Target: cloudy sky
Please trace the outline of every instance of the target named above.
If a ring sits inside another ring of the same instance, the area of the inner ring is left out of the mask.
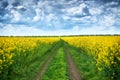
[[[0,0],[0,34],[1,36],[6,35],[13,35],[17,36],[24,35],[68,35],[74,35],[93,34],[120,34],[120,0]]]

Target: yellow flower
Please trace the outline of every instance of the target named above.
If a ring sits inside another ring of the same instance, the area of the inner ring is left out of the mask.
[[[0,66],[2,64],[2,60],[0,58]]]

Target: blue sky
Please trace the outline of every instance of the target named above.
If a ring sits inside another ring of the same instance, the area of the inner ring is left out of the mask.
[[[17,36],[28,36],[41,35],[39,36],[46,35],[76,35],[95,34],[120,34],[120,0],[0,0],[0,35],[2,36],[6,35],[8,36],[12,35]]]

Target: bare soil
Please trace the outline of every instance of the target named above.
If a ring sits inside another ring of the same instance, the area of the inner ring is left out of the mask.
[[[69,77],[70,80],[81,80],[81,78],[78,70],[75,63],[72,58],[68,49],[65,47],[65,51],[67,60],[68,67]]]

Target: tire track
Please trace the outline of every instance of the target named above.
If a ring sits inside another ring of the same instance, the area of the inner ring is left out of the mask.
[[[64,50],[66,54],[66,57],[68,66],[69,78],[69,80],[81,80],[81,78],[78,70],[76,66],[76,65],[73,60],[67,47],[65,45]]]
[[[50,53],[52,55],[48,55],[50,56],[46,59],[45,60],[44,62],[41,70],[38,74],[36,78],[37,79],[32,79],[35,80],[41,80],[42,78],[42,77],[46,71],[48,67],[49,64],[55,55],[56,52],[59,46],[57,43],[56,45],[52,50]]]

